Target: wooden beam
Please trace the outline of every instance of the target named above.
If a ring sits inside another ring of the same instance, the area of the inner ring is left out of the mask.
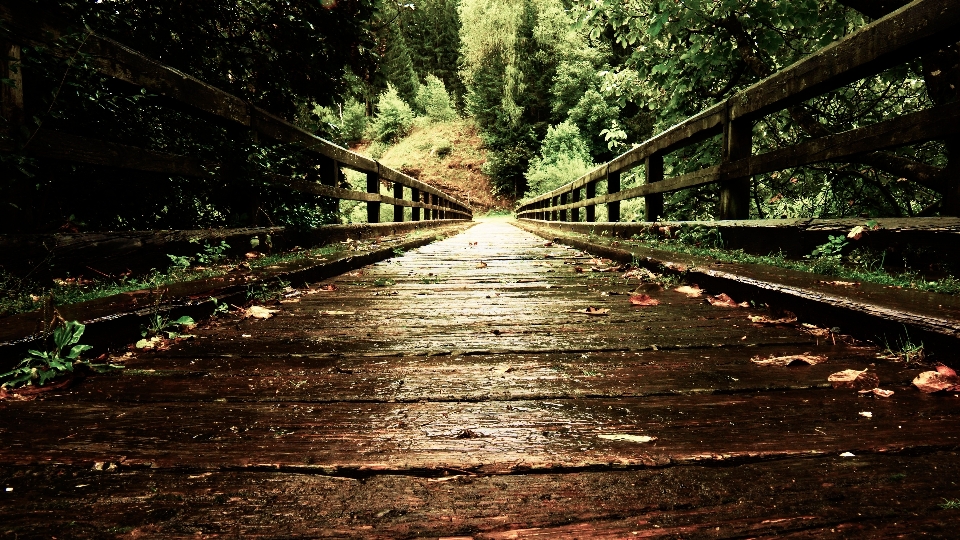
[[[207,162],[191,157],[150,150],[137,147],[77,136],[41,128],[28,143],[24,150],[30,156],[143,171],[202,178],[208,178],[216,174],[220,167],[217,163]]]
[[[960,25],[960,4],[954,0],[917,0],[770,76],[731,98],[731,119],[746,118],[755,119],[806,100],[901,63],[941,44],[956,43]]]
[[[585,187],[585,198],[590,201],[596,197],[596,183],[588,183]],[[586,222],[596,222],[596,209],[594,204],[589,204],[591,205],[586,205]]]
[[[723,181],[721,187],[718,214],[720,220],[749,219],[750,181],[750,176]],[[722,161],[726,163],[743,159],[749,158],[752,153],[752,132],[753,126],[751,121],[744,119],[727,122],[724,127],[723,148]]]
[[[607,188],[608,194],[613,194],[618,193],[621,189],[621,172],[609,172],[607,176]],[[608,221],[611,222],[620,222],[620,201],[618,200],[607,203]]]
[[[664,170],[663,155],[658,153],[648,156],[645,162],[645,184],[650,185],[664,180]],[[664,209],[664,198],[662,193],[656,193],[645,196],[644,221],[651,222],[658,220],[663,215]]]
[[[404,207],[399,205],[394,205],[394,211],[393,222],[404,222]],[[403,200],[404,190],[404,185],[397,183],[393,183],[393,194],[394,198],[399,200]]]
[[[0,83],[0,113],[3,123],[0,127],[8,137],[14,138],[17,130],[22,121],[24,105],[23,82],[20,63],[21,57],[21,49],[19,45],[8,42],[0,41],[0,79],[7,80]]]
[[[419,189],[415,188],[411,188],[411,201],[415,203],[419,203],[421,195]],[[411,221],[420,221],[420,207],[414,206],[411,211]]]

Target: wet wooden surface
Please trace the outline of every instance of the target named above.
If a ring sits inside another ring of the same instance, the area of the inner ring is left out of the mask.
[[[194,331],[197,337],[164,351],[138,351],[124,359],[127,367],[121,374],[91,376],[69,390],[49,393],[34,401],[0,401],[0,538],[229,536],[353,538],[461,537],[476,538],[787,537],[952,537],[960,511],[943,508],[945,501],[960,499],[957,420],[960,398],[952,394],[926,396],[909,385],[920,369],[877,358],[878,349],[814,329],[753,324],[747,316],[768,314],[759,308],[725,308],[613,272],[593,272],[591,256],[545,242],[504,222],[484,222],[457,236],[322,283],[337,289],[304,295],[267,320],[223,318]],[[830,387],[829,373],[868,367],[894,395],[886,400]],[[761,367],[750,359],[804,353],[827,356],[825,363],[803,367]],[[632,307],[627,293],[639,289],[662,302],[659,306]],[[576,313],[588,307],[610,310],[604,317]]]

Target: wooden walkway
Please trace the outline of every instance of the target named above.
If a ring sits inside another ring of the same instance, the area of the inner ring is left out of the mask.
[[[615,272],[596,272],[591,256],[544,241],[505,222],[490,221],[451,238],[311,287],[268,320],[224,318],[196,330],[197,338],[159,352],[135,352],[121,375],[91,377],[73,388],[31,401],[0,401],[0,538],[171,537],[181,536],[363,538],[454,537],[476,538],[791,537],[814,538],[953,537],[960,510],[941,507],[960,496],[958,397],[924,394],[909,385],[918,370],[876,357],[879,350],[808,328],[754,324],[747,316],[767,314],[759,309],[722,307]],[[892,398],[861,397],[855,390],[832,389],[826,378],[835,371],[866,368],[876,373]],[[822,364],[800,367],[760,366],[751,358],[803,354],[827,356]],[[661,303],[656,306],[632,306],[627,293],[638,288]],[[578,313],[589,308],[610,310],[605,316]]]

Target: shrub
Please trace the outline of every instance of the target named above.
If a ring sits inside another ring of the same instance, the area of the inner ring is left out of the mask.
[[[417,112],[437,122],[449,121],[455,119],[457,115],[453,107],[449,94],[448,94],[442,81],[433,75],[428,75],[424,84],[421,85],[416,97],[416,102]]]
[[[533,159],[525,175],[528,185],[529,195],[536,195],[550,191],[583,175],[594,167],[586,143],[581,136],[579,128],[569,120],[558,125],[549,127],[541,148],[541,156]]]
[[[344,105],[342,111],[342,117],[340,125],[342,138],[348,143],[358,142],[362,139],[367,127],[368,121],[366,115],[366,108],[364,104],[350,98]]]
[[[370,128],[371,138],[377,141],[388,143],[395,142],[405,136],[413,125],[414,115],[410,106],[400,98],[396,90],[389,84],[387,91],[381,95],[377,108],[377,114]]]

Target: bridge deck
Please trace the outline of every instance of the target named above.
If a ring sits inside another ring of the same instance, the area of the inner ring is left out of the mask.
[[[747,316],[768,314],[755,308],[722,307],[613,272],[595,272],[591,256],[543,241],[504,222],[484,222],[457,236],[314,286],[268,320],[224,318],[196,330],[197,338],[158,352],[135,352],[121,375],[91,377],[69,390],[47,394],[37,401],[0,401],[0,537],[121,535],[153,538],[200,534],[332,537],[614,538],[640,536],[698,537],[785,536],[949,536],[960,511],[940,507],[945,500],[960,500],[956,395],[924,395],[909,385],[919,370],[876,357],[879,350],[810,328],[754,324]],[[892,398],[860,397],[855,390],[832,389],[826,378],[835,371],[866,368],[876,373]],[[800,367],[760,366],[751,358],[803,354],[825,355],[823,364]],[[656,306],[632,306],[627,293],[639,289],[661,302]],[[578,313],[590,307],[610,310],[605,316]]]

